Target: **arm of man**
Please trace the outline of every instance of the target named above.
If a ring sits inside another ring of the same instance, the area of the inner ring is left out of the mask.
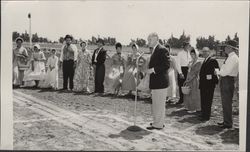
[[[75,44],[74,46],[73,44],[72,48],[74,52],[74,60],[76,63],[78,56],[78,50]]]
[[[178,74],[182,74],[181,65],[180,64],[181,56],[181,52],[178,52],[176,60],[176,69],[178,73]]]
[[[62,66],[63,61],[63,57],[64,53],[63,55],[63,50],[65,46],[62,46],[60,54],[60,57],[59,62],[60,60],[59,64],[59,68],[63,67]]]
[[[217,74],[221,76],[226,76],[230,74],[231,72],[235,67],[236,66],[238,66],[238,60],[235,58],[233,58],[227,62],[225,63],[227,64],[222,65],[222,66],[220,70]]]

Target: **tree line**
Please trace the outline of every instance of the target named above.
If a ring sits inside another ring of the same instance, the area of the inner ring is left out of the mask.
[[[187,35],[184,30],[183,33],[178,37],[174,37],[172,33],[169,38],[165,39],[161,39],[158,41],[162,44],[168,43],[172,48],[182,48],[183,41],[184,42],[189,42],[190,40],[190,35]],[[198,37],[196,40],[196,47],[197,49],[201,49],[206,46],[212,49],[216,50],[218,46],[221,42],[220,41],[215,39],[215,36],[208,35],[210,36],[206,37]],[[32,35],[32,42],[49,43],[62,43],[64,42],[64,38],[63,36],[58,39],[58,41],[53,41],[49,40],[46,38],[41,37],[36,33]],[[17,37],[21,37],[23,38],[25,42],[29,42],[29,35],[25,30],[25,33],[21,33],[21,34],[15,31],[12,35],[12,39],[14,42]],[[134,43],[141,47],[145,47],[147,46],[147,42],[145,39],[141,38],[137,38],[135,39],[131,39],[129,46],[130,44],[130,46]],[[106,45],[115,45],[117,41],[116,42],[116,38],[112,37],[102,37]],[[89,39],[87,40],[89,45],[96,45],[96,42],[99,37],[92,36],[91,39]],[[228,35],[225,40],[234,40],[238,42],[239,42],[239,38],[236,32],[233,38],[232,38]],[[84,40],[80,39],[82,38],[78,39],[74,39],[73,42],[74,43],[78,43]]]

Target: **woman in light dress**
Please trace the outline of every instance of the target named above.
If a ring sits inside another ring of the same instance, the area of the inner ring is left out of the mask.
[[[191,88],[191,92],[187,95],[184,95],[184,106],[186,110],[188,110],[189,113],[192,113],[197,112],[201,110],[200,99],[199,82],[199,72],[202,64],[201,61],[198,61],[198,52],[193,49],[190,52],[190,54],[192,58],[192,60],[189,64],[189,68],[186,81],[185,81],[184,85],[186,85],[190,87]]]
[[[30,66],[30,68],[25,72],[24,76],[25,86],[30,86],[34,80],[35,84],[34,88],[35,87],[38,88],[39,82],[40,80],[44,80],[45,74],[46,74],[45,69],[45,63],[46,59],[43,52],[40,50],[40,46],[39,44],[35,44],[34,47],[34,51],[31,57]]]
[[[139,51],[138,50],[138,46],[135,44],[133,44],[132,47],[132,53],[129,53],[127,59],[125,71],[124,76],[122,80],[122,90],[127,90],[130,92],[126,95],[132,95],[132,91],[135,91],[138,83],[136,77],[136,73],[137,75],[138,70],[136,66],[136,63],[137,59],[140,55]]]
[[[21,37],[18,37],[16,40],[16,45],[17,45],[15,49],[13,50],[12,63],[13,81],[12,79],[13,87],[19,87],[24,84],[23,80],[24,74],[25,69],[29,67],[27,64],[28,64],[28,53],[26,49],[22,46],[23,40]]]
[[[81,49],[78,53],[76,69],[75,68],[74,83],[74,89],[72,89],[76,92],[85,92],[90,93],[90,91],[88,85],[89,85],[90,71],[92,70],[91,63],[91,56],[90,51],[86,49],[87,45],[87,42],[84,41],[80,43]]]
[[[120,89],[122,84],[122,80],[125,69],[125,60],[122,56],[122,47],[121,43],[117,42],[115,46],[116,50],[116,52],[111,58],[111,70],[107,77],[105,81],[106,85],[106,87],[111,88],[115,96],[118,96],[119,94]]]
[[[58,62],[59,60],[57,56],[56,55],[56,51],[57,50],[53,49],[51,50],[51,54],[47,61],[47,72],[45,77],[43,81],[41,82],[40,82],[39,86],[42,88],[53,88],[55,90],[59,89],[58,88],[58,66],[59,62]]]
[[[170,53],[171,49],[169,44],[165,44],[165,47],[168,49],[170,58],[170,68],[168,70],[169,83],[169,87],[167,89],[167,102],[172,103],[172,99],[173,101],[175,97],[176,99],[176,91],[177,87],[176,74],[177,69],[176,62],[173,56],[170,55]]]

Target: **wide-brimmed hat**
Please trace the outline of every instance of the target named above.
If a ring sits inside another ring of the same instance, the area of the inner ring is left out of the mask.
[[[219,47],[230,47],[236,50],[240,49],[239,48],[238,42],[234,40],[227,40],[229,41],[225,41],[220,44]]]
[[[37,47],[40,51],[40,45],[38,44],[36,44],[32,47]]]
[[[67,38],[71,38],[69,39],[73,40],[73,36],[67,34],[64,38],[65,41]]]
[[[23,43],[24,42],[23,38],[19,37],[17,37],[15,41],[17,44],[18,39],[19,40]]]

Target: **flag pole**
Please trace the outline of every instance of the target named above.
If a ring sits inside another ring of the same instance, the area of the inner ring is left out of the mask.
[[[31,26],[31,13],[28,14],[29,22],[29,38],[30,36],[29,43],[31,49],[32,47],[32,39]]]

